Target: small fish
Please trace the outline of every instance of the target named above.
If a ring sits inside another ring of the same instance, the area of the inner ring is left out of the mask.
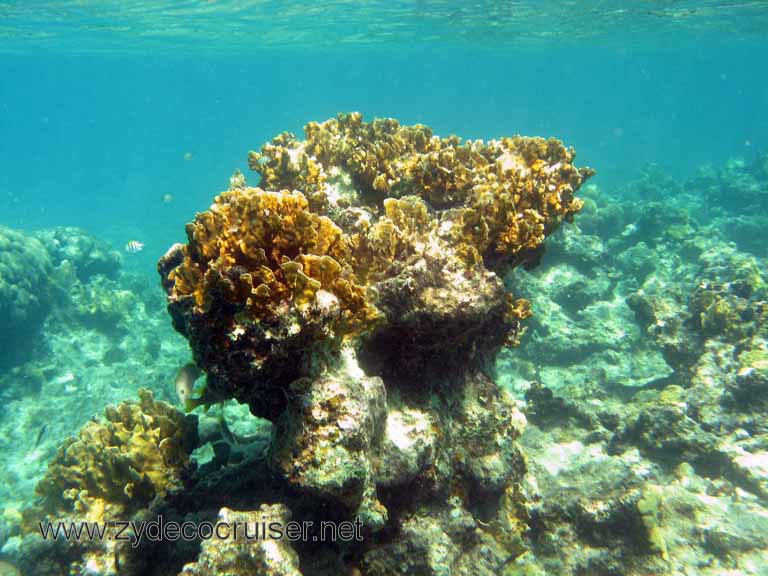
[[[36,443],[35,441],[34,448],[38,447],[47,430],[47,424],[44,424],[41,428],[37,436]]]
[[[132,240],[127,243],[125,247],[125,251],[131,253],[137,253],[143,250],[145,246],[141,241]]]
[[[162,196],[162,200],[164,204],[170,204],[174,199],[173,195],[169,193],[167,193]]]
[[[188,161],[192,159],[193,158],[193,154],[190,152],[188,151],[184,153],[183,157],[185,161]]]
[[[190,398],[196,381],[200,377],[202,373],[195,363],[190,362],[181,368],[177,374],[175,381],[175,386],[178,398],[187,411],[189,411],[204,403],[201,398]]]

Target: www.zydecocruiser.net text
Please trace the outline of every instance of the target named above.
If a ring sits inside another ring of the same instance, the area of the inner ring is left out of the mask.
[[[324,542],[362,540],[362,522],[358,517],[353,521],[334,522],[330,521],[322,521],[318,524],[308,521],[290,521],[285,523],[263,518],[262,521],[248,522],[236,521],[232,522],[220,521],[185,522],[165,521],[161,515],[151,521],[71,522],[37,522],[43,540],[92,541],[126,541],[136,548],[143,541],[157,542],[182,540],[187,541],[216,539],[225,540],[298,540]]]

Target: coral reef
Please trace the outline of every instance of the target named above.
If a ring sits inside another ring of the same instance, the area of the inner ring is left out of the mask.
[[[637,325],[634,311],[625,299],[659,266],[666,265],[671,251],[665,251],[667,233],[664,224],[677,222],[677,215],[653,211],[664,218],[652,225],[639,227],[640,214],[649,212],[648,203],[606,203],[594,186],[588,185],[583,189],[585,204],[576,226],[564,228],[548,244],[547,260],[532,272],[517,268],[505,278],[505,283],[523,298],[535,298],[536,314],[530,321],[524,348],[502,352],[499,358],[498,371],[500,380],[521,395],[529,382],[534,380],[559,391],[566,387],[603,395],[608,388],[645,385],[668,377],[671,370],[655,343],[648,339],[643,328]]]
[[[647,277],[639,289],[628,296],[628,303],[636,313],[639,321],[659,344],[668,363],[682,373],[681,377],[687,380],[697,372],[699,360],[716,341],[720,348],[729,345],[737,349],[751,348],[755,339],[766,336],[766,303],[768,289],[759,262],[752,256],[737,252],[733,246],[716,243],[701,243],[702,250],[697,259],[698,266],[688,279],[688,286],[678,281],[672,290],[669,269],[660,267]]]
[[[710,210],[719,210],[744,214],[763,211],[768,207],[768,153],[764,152],[756,155],[752,161],[748,162],[743,159],[731,159],[721,168],[710,166],[703,166],[687,185],[691,187],[704,197]]]
[[[757,242],[745,243],[743,222],[760,196],[723,206],[730,177],[761,181],[760,163],[728,165],[706,191],[691,181],[682,186],[653,167],[615,197],[590,183],[571,196],[587,172],[571,168],[571,153],[552,141],[518,138],[483,144],[434,137],[428,129],[348,115],[307,127],[305,141],[284,133],[251,157],[262,187],[248,187],[241,173],[188,228],[188,244],[174,246],[158,264],[174,326],[187,340],[162,331],[153,296],[122,272],[116,282],[97,275],[83,283],[65,260],[57,264],[57,279],[71,279],[70,298],[49,317],[47,339],[57,352],[73,334],[88,346],[73,374],[63,374],[53,358],[8,372],[68,405],[78,399],[124,393],[81,373],[125,374],[126,389],[148,380],[167,395],[175,369],[188,362],[188,344],[207,378],[202,402],[218,404],[198,411],[198,441],[165,443],[163,430],[186,430],[193,420],[152,399],[125,405],[65,443],[39,486],[44,495],[36,511],[6,508],[0,520],[1,553],[23,572],[42,575],[79,573],[153,576],[261,573],[317,575],[532,575],[763,574],[768,545],[768,339],[765,264]],[[310,521],[315,527],[296,542],[213,538],[205,541],[144,543],[135,549],[111,544],[69,545],[19,533],[49,507],[48,519],[114,514],[123,519],[223,522]],[[535,268],[543,248],[527,213],[519,219],[527,234],[498,222],[526,202],[541,215],[548,256]],[[321,541],[319,522],[359,520],[364,539]],[[567,202],[549,211],[543,188],[560,182]],[[118,439],[102,452],[85,441],[113,428]],[[152,424],[129,440],[121,413]],[[108,333],[90,318],[111,318],[126,330]],[[68,453],[88,461],[87,472],[65,465]],[[31,422],[52,421],[52,414],[39,407]],[[50,447],[61,427],[37,437]],[[581,207],[575,226],[556,227]],[[74,487],[98,479],[104,490]],[[0,447],[16,421],[0,429]],[[160,443],[177,455],[166,463]],[[17,469],[3,464],[4,482]],[[36,448],[30,454],[43,463],[45,453]]]
[[[175,393],[167,385],[180,366],[190,360],[186,342],[170,327],[164,307],[165,298],[151,277],[123,271],[115,281],[98,274],[83,284],[70,264],[63,262],[51,272],[50,281],[56,298],[47,319],[35,339],[29,355],[10,368],[0,371],[0,390],[5,414],[0,424],[0,501],[11,510],[24,506],[45,471],[48,460],[55,456],[60,440],[76,433],[94,415],[102,413],[107,404],[116,404],[137,393],[141,387],[151,388],[158,398],[175,402]],[[0,530],[0,544],[7,535]]]
[[[394,119],[365,123],[357,113],[305,126],[306,141],[285,133],[250,156],[250,165],[261,174],[260,188],[248,187],[241,173],[232,177],[229,188],[187,227],[188,244],[173,246],[158,264],[175,328],[189,340],[196,362],[208,374],[204,402],[233,398],[248,404],[253,414],[275,422],[267,460],[290,492],[319,503],[311,508],[286,501],[294,513],[317,520],[329,508],[337,519],[359,518],[369,537],[354,553],[369,574],[389,574],[381,558],[423,548],[410,569],[413,573],[442,574],[453,563],[457,573],[471,574],[489,545],[498,550],[494,561],[484,561],[489,574],[504,562],[509,542],[517,546],[524,529],[514,502],[526,466],[515,441],[525,420],[512,403],[485,374],[501,346],[517,344],[531,305],[505,291],[502,274],[521,263],[532,268],[543,254],[543,240],[582,207],[573,194],[593,171],[573,167],[573,153],[556,140],[516,137],[486,142],[434,137],[426,126],[401,127]],[[447,542],[456,537],[464,543],[443,553],[419,527],[427,523]],[[312,559],[317,552],[301,548],[302,557]]]
[[[132,312],[139,304],[139,297],[131,290],[125,289],[119,281],[111,280],[104,276],[96,276],[86,283],[76,282],[69,283],[68,299],[57,308],[54,315],[60,322],[70,325],[80,325],[87,329],[96,330],[106,335],[117,336],[127,332],[126,320],[132,317]],[[58,280],[63,280],[69,273],[60,266]]]
[[[557,141],[517,137],[487,142],[437,138],[425,126],[401,127],[394,119],[363,122],[360,114],[347,114],[320,124],[307,124],[305,142],[285,133],[250,157],[251,166],[261,174],[264,189],[247,187],[241,174],[232,177],[230,189],[216,197],[211,209],[198,215],[187,228],[188,245],[173,247],[158,264],[176,328],[189,339],[198,364],[208,373],[208,392],[212,398],[235,398],[249,404],[254,414],[274,419],[286,408],[288,384],[310,374],[346,341],[370,334],[370,349],[382,350],[387,342],[408,342],[413,364],[426,354],[437,355],[449,345],[455,349],[493,350],[493,346],[474,346],[478,334],[506,333],[509,342],[515,343],[521,321],[529,315],[528,304],[505,295],[496,273],[523,262],[531,265],[541,256],[543,238],[582,207],[574,192],[592,172],[572,166],[573,152]],[[451,308],[446,291],[460,291],[463,297]]]
[[[5,367],[24,358],[36,344],[36,339],[53,303],[54,295],[49,277],[52,269],[51,260],[44,246],[32,236],[0,225],[0,324],[3,328],[0,332],[0,367]]]
[[[221,539],[215,537],[204,542],[201,553],[196,561],[185,566],[179,576],[214,576],[224,574],[232,576],[249,576],[255,574],[267,576],[301,576],[298,556],[286,539],[275,539],[271,538],[247,540],[243,528],[243,535],[238,538]],[[244,528],[247,524],[252,535],[258,527],[275,523],[285,527],[290,517],[290,512],[281,504],[269,505],[264,504],[255,512],[239,512],[224,508],[219,512],[217,527],[222,524],[229,528],[240,522]]]
[[[44,245],[52,260],[54,266],[58,266],[67,260],[74,268],[78,279],[82,282],[88,282],[90,278],[96,275],[103,275],[112,279],[116,278],[122,266],[122,257],[120,253],[114,250],[105,242],[98,239],[84,230],[74,227],[56,227],[38,231],[33,235]]]
[[[540,427],[532,424],[520,440],[528,458],[529,468],[525,490],[530,529],[527,550],[510,563],[507,574],[547,573],[570,574],[683,574],[692,570],[699,574],[712,576],[738,570],[745,574],[761,574],[762,562],[768,542],[764,503],[750,493],[737,489],[725,478],[708,478],[698,474],[686,463],[664,471],[634,448],[611,454],[605,452],[605,443],[598,441],[582,426]]]
[[[76,437],[70,437],[61,446],[36,490],[40,500],[36,505],[24,511],[23,530],[30,533],[26,538],[33,541],[19,566],[29,574],[66,573],[73,568],[90,573],[117,573],[121,564],[128,566],[131,562],[123,556],[130,553],[130,543],[116,541],[113,537],[86,541],[74,541],[63,544],[52,541],[40,541],[38,522],[76,521],[101,522],[133,519],[150,508],[154,501],[182,488],[185,471],[190,463],[189,456],[197,441],[196,417],[182,414],[167,403],[155,400],[150,390],[140,390],[138,402],[126,402],[106,408],[103,420],[87,423]],[[67,564],[58,567],[46,565],[58,557]],[[119,527],[109,527],[111,536]],[[52,552],[45,552],[46,544],[52,548]]]
[[[528,290],[536,294],[537,312],[523,346],[499,359],[501,379],[525,397],[529,425],[518,442],[527,457],[528,469],[523,488],[529,531],[526,551],[509,564],[510,573],[556,573],[569,574],[728,573],[760,574],[768,545],[764,520],[768,471],[764,464],[768,438],[765,420],[766,279],[762,260],[737,250],[725,234],[706,225],[690,214],[703,214],[692,200],[690,213],[679,199],[665,200],[666,212],[653,200],[678,187],[661,177],[654,192],[650,177],[642,194],[652,200],[609,201],[595,188],[587,187],[579,226],[552,237],[546,264],[531,273],[513,272],[507,280],[525,298]]]

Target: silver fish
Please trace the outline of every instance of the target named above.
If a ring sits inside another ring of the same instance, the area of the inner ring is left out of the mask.
[[[175,386],[178,398],[182,405],[188,410],[193,409],[197,404],[191,396],[195,383],[202,373],[195,363],[191,362],[181,368],[177,374],[175,381]]]
[[[137,253],[143,250],[145,245],[141,241],[132,240],[127,243],[125,247],[125,251],[131,253]]]

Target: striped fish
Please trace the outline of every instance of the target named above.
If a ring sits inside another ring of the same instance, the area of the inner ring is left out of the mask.
[[[143,250],[145,245],[141,242],[134,240],[132,240],[127,243],[125,247],[125,251],[131,253],[137,253]]]

